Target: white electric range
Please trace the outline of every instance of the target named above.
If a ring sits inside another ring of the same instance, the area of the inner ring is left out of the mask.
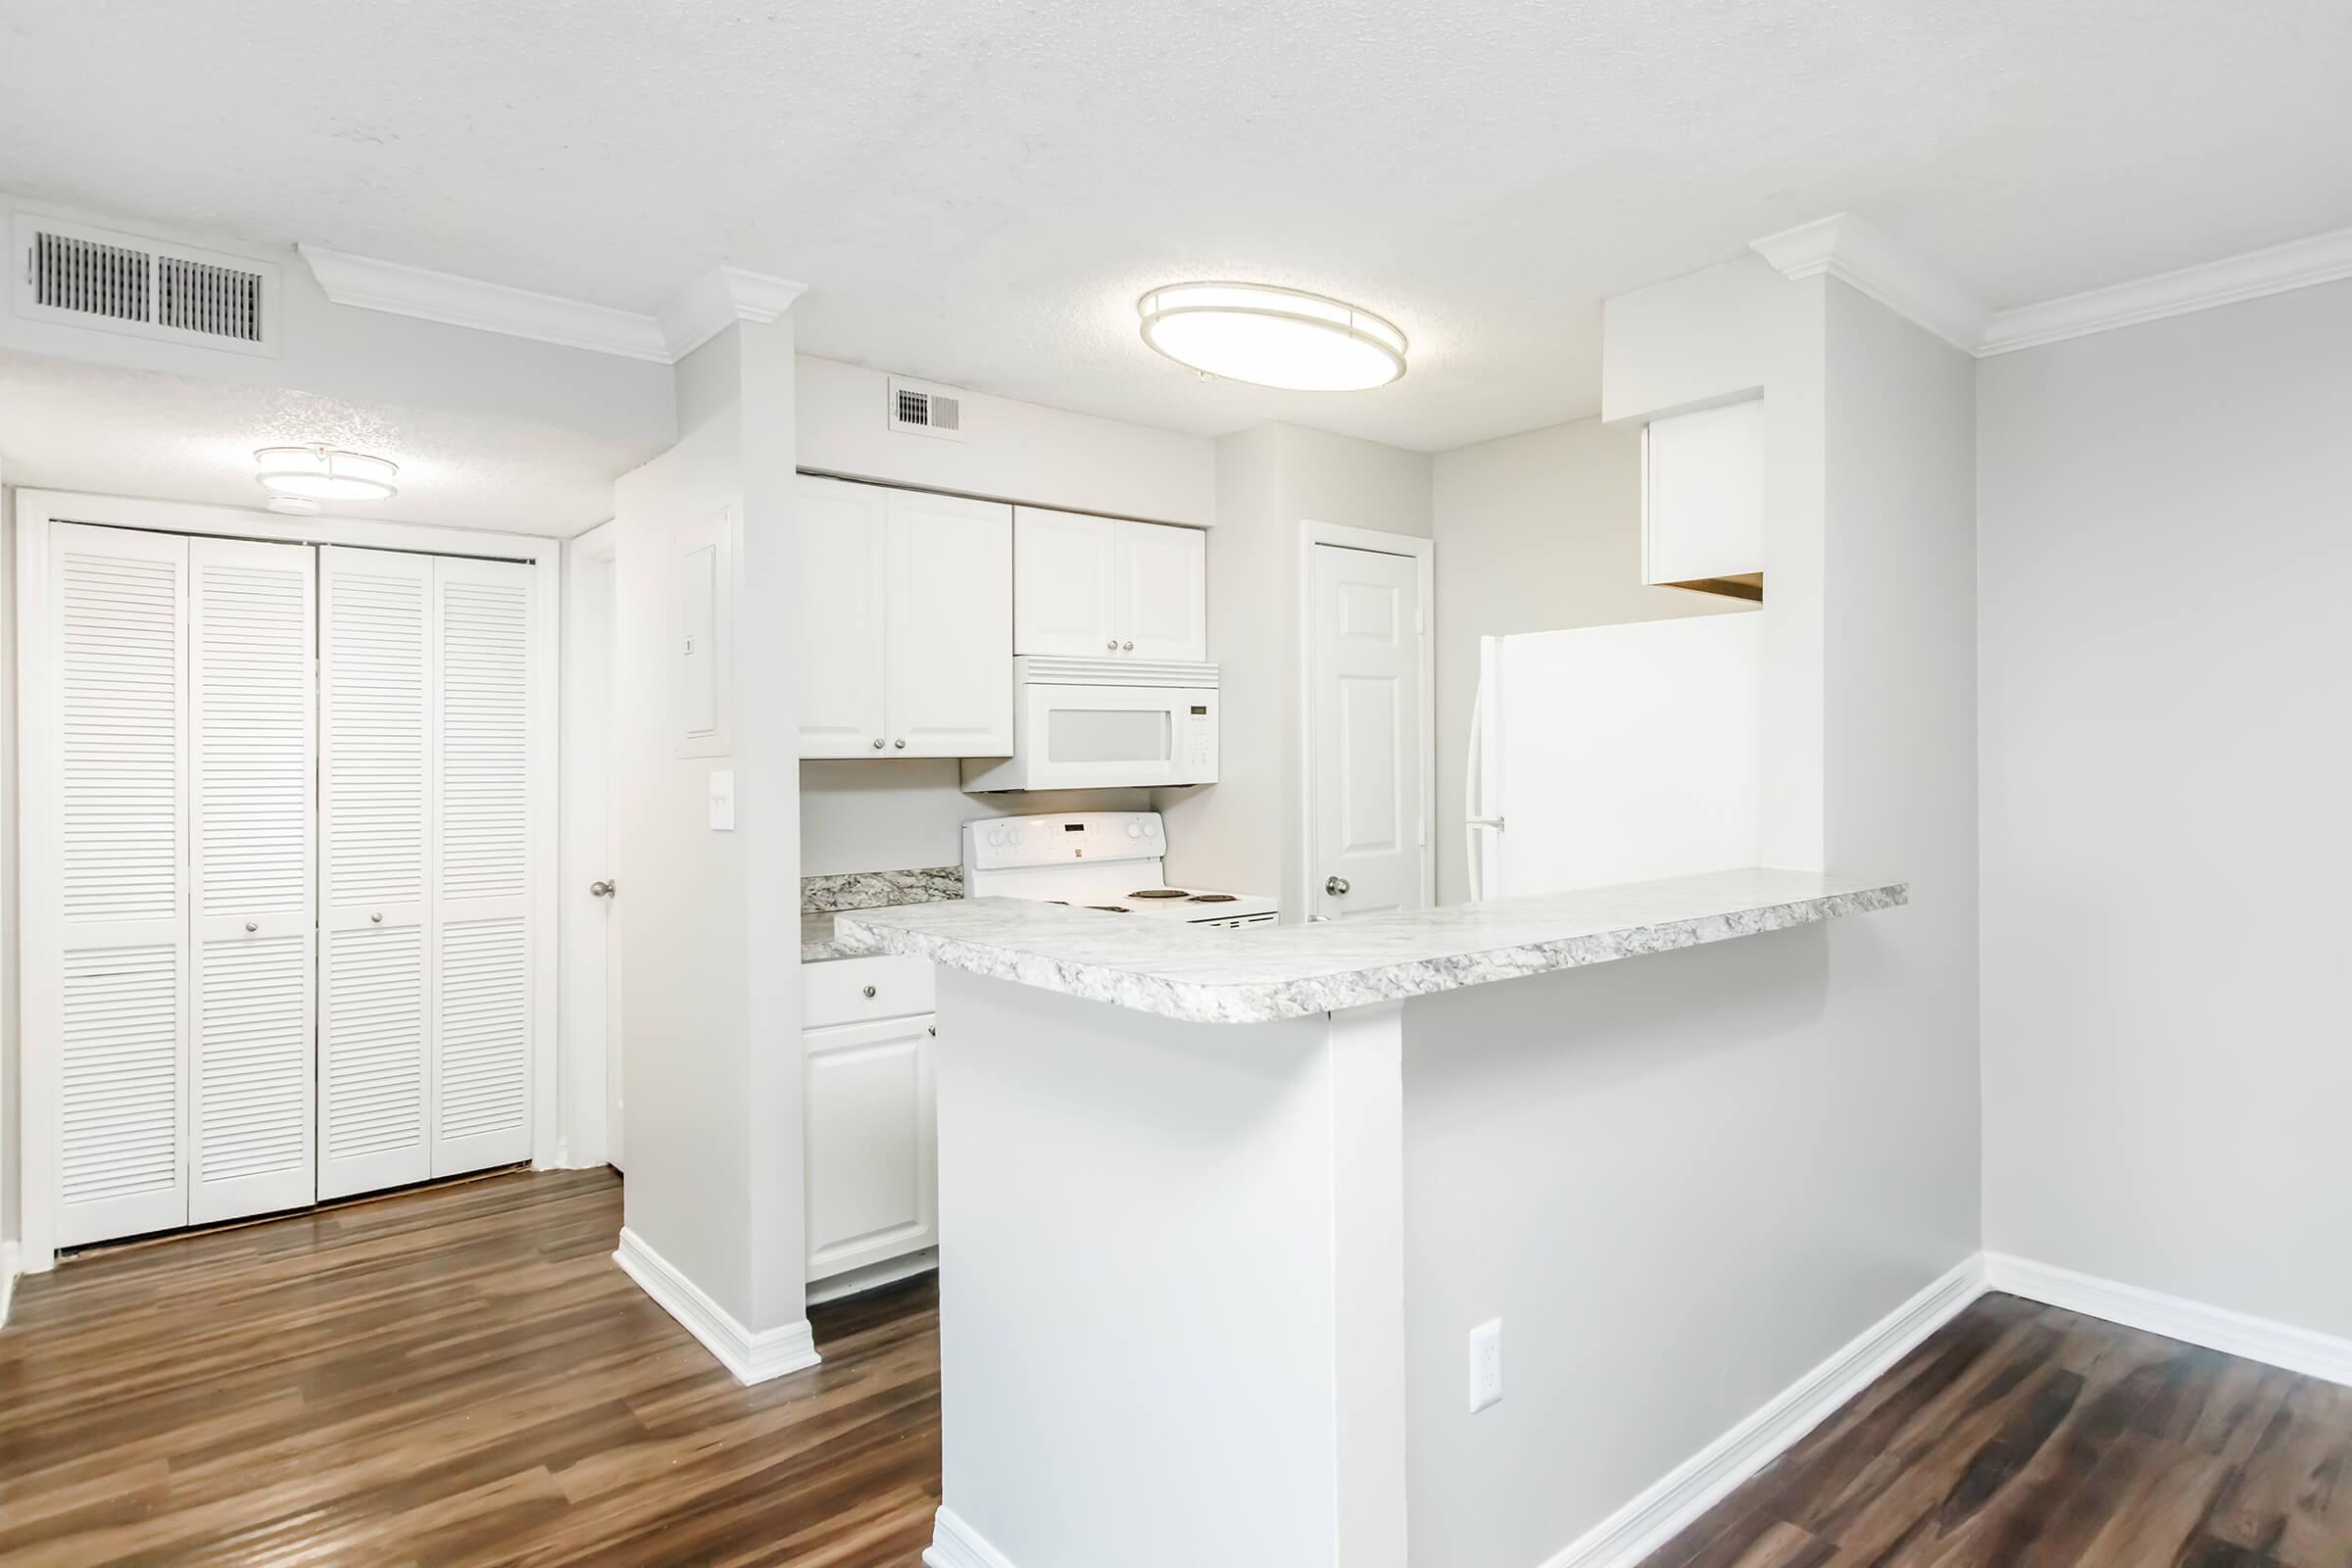
[[[965,897],[1006,897],[1039,900],[1104,911],[1226,928],[1275,923],[1279,909],[1273,898],[1166,886],[1163,878],[1164,827],[1157,812],[1082,812],[980,819],[965,823],[961,834]]]

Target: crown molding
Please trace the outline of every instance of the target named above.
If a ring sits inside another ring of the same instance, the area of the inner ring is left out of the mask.
[[[673,364],[735,321],[770,322],[785,313],[806,289],[798,282],[734,268],[717,267],[695,281],[656,315],[641,314],[342,252],[309,243],[295,247],[331,303],[660,364]]]
[[[1992,317],[1977,352],[1986,356],[2000,354],[2352,277],[2352,228],[2346,228],[2211,263],[2181,269],[2134,281],[1998,312]]]
[[[735,321],[769,322],[786,313],[805,290],[803,283],[724,266],[713,269],[686,287],[658,314],[659,326],[673,362],[700,347]]]
[[[1788,277],[1797,280],[1826,272],[1970,354],[1978,354],[1991,311],[1970,293],[1852,213],[1841,213],[1753,241],[1749,247]]]

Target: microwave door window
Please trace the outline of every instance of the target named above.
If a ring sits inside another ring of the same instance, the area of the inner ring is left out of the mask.
[[[1173,719],[1168,710],[1156,709],[1094,709],[1055,706],[1047,715],[1046,750],[1054,765],[1119,763],[1166,763],[1173,756]]]

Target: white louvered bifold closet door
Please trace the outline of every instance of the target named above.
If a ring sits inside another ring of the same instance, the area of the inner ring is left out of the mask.
[[[530,1158],[531,953],[529,817],[529,648],[535,572],[526,564],[440,557],[433,562],[436,689],[432,782],[436,848],[432,919],[434,947],[432,1175],[449,1175]]]
[[[55,1237],[59,1247],[181,1226],[187,1215],[187,921],[184,855],[187,789],[185,625],[188,549],[181,538],[74,524],[53,526],[52,618],[58,684],[58,907],[27,915],[57,920]]]
[[[188,1223],[199,1224],[310,1204],[315,1199],[314,1141],[314,552],[303,546],[200,537],[189,541],[188,699],[192,924]]]
[[[432,559],[389,552],[329,547],[320,548],[320,977],[318,1197],[324,1199],[424,1180],[432,1174],[429,1141],[430,973],[427,921],[432,854],[428,790],[432,692]]]

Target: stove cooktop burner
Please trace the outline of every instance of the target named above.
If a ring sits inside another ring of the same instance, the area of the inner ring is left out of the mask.
[[[1127,897],[1145,900],[1176,900],[1188,897],[1186,890],[1170,888],[1156,888],[1131,892]]]
[[[1227,894],[1207,893],[1190,895],[1188,901],[1197,904],[1217,904],[1237,902],[1237,896]]]

